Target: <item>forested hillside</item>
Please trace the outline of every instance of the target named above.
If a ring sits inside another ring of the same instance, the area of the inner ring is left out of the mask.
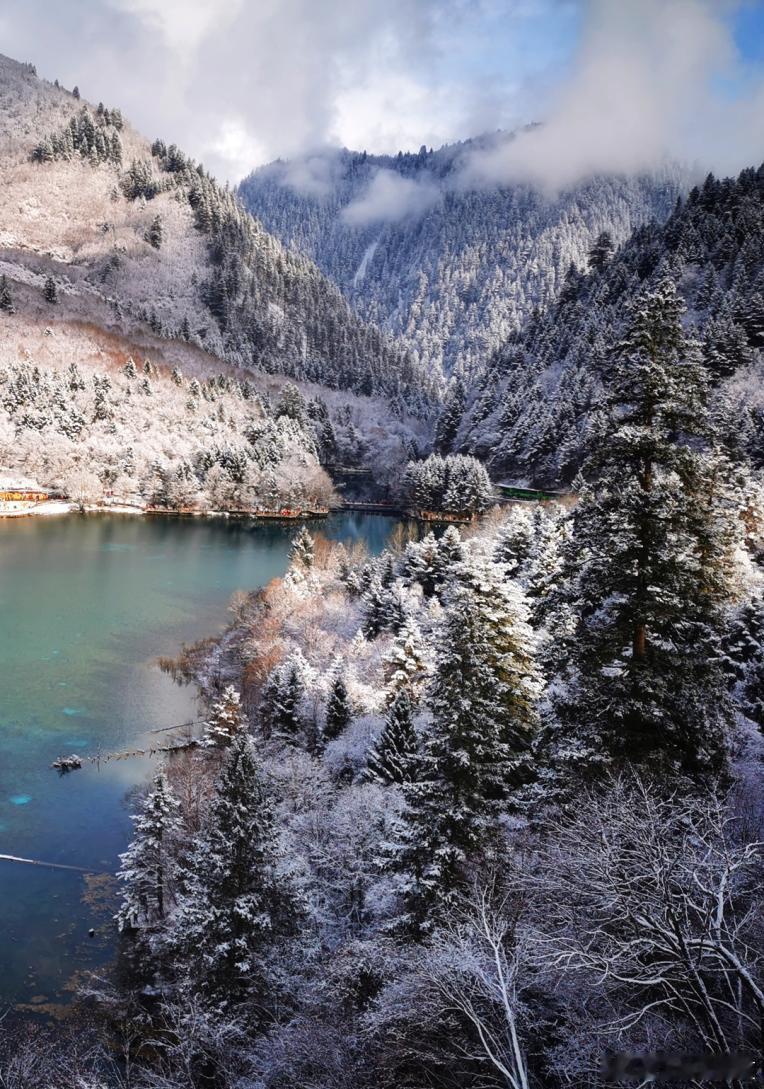
[[[561,288],[571,260],[580,265],[597,235],[607,228],[620,243],[639,225],[666,218],[685,181],[680,169],[638,178],[618,176],[594,178],[558,195],[547,195],[529,185],[476,182],[471,172],[472,156],[510,136],[501,135],[393,157],[346,151],[325,151],[294,162],[277,162],[253,172],[237,189],[247,207],[294,252],[309,256],[339,287],[360,315],[403,339],[428,366],[471,373],[537,308],[553,302]]]
[[[591,263],[571,264],[559,302],[533,318],[494,355],[481,378],[465,400],[463,387],[451,389],[441,426],[444,447],[466,449],[486,459],[494,475],[545,484],[569,483],[598,442],[601,425],[610,408],[607,390],[610,343],[620,338],[628,315],[643,290],[668,275],[676,284],[685,308],[683,326],[693,339],[693,350],[706,369],[718,440],[759,468],[764,462],[764,170],[751,168],[735,179],[718,180],[711,176],[678,204],[666,223],[643,226],[614,253],[606,238],[593,250]]]
[[[172,510],[277,511],[284,507],[316,510],[337,499],[325,466],[374,462],[374,480],[381,486],[395,482],[426,440],[427,430],[411,418],[401,421],[384,401],[230,367],[191,344],[150,335],[131,338],[108,331],[90,321],[65,320],[34,286],[14,284],[0,275],[0,467],[35,480],[71,502],[83,505],[128,505]]]
[[[245,509],[328,502],[332,488],[321,466],[370,466],[423,520],[397,523],[381,554],[298,530],[284,576],[234,596],[228,626],[161,667],[200,692],[200,718],[178,725],[144,788],[130,795],[135,833],[118,863],[111,919],[115,963],[79,978],[70,1022],[0,1035],[0,1086],[18,1089],[579,1089],[624,1082],[746,1085],[764,1050],[764,166],[677,196],[677,178],[597,179],[553,200],[523,187],[489,190],[465,187],[467,146],[390,159],[343,153],[266,167],[241,189],[288,245],[314,253],[361,313],[408,340],[410,355],[361,320],[308,259],[282,247],[197,165],[159,140],[148,150],[112,109],[90,108],[21,67],[3,64],[7,129],[0,200],[18,203],[0,274],[0,458],[76,493],[130,493],[161,509]],[[543,501],[494,504],[499,479],[537,486]],[[119,333],[111,347],[85,324],[108,313]],[[442,369],[453,371],[432,433]],[[123,355],[153,339],[160,357]],[[445,513],[464,528],[422,525]]]
[[[84,1054],[62,1046],[45,1068],[92,1076],[129,1030],[133,1083],[142,1089],[208,1085],[380,1089],[433,1085],[447,1089],[590,1088],[610,1061],[616,1080],[630,1054],[646,1077],[653,1051],[693,1055],[733,1079],[743,1058],[761,1055],[764,934],[762,927],[762,657],[764,504],[755,480],[718,448],[704,368],[682,326],[683,303],[670,276],[641,293],[605,352],[609,415],[587,460],[578,502],[496,510],[470,531],[420,535],[401,526],[379,558],[300,533],[294,538],[287,576],[236,602],[233,622],[221,638],[186,651],[176,669],[201,684],[209,709],[197,741],[158,772],[137,810],[133,843],[121,859],[120,968],[111,981],[94,977],[84,991],[101,1016],[102,1043]]]
[[[271,373],[276,372],[367,395],[381,393],[412,412],[425,413],[436,388],[433,383],[402,349],[374,327],[359,320],[337,290],[309,259],[290,253],[239,205],[231,192],[217,184],[200,165],[158,140],[151,146],[128,126],[118,109],[87,104],[78,94],[37,78],[33,68],[2,57],[0,69],[0,256],[6,276],[47,290],[63,310],[107,312],[112,329],[128,334],[142,329],[192,343],[236,366]]]

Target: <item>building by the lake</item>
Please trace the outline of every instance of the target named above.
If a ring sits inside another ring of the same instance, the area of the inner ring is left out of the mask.
[[[0,515],[7,513],[15,513],[30,509],[42,502],[47,501],[50,497],[50,492],[35,481],[15,473],[0,469]]]

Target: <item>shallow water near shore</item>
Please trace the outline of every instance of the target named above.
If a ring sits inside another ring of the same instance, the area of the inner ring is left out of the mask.
[[[73,753],[85,757],[158,744],[155,732],[199,717],[194,688],[178,685],[157,667],[157,656],[176,656],[182,645],[219,631],[227,620],[227,604],[234,591],[263,585],[286,570],[289,543],[296,525],[207,519],[67,515],[62,517],[0,521],[0,853],[83,868],[100,875],[113,875],[130,836],[130,794],[150,776],[157,760],[148,758],[92,763],[61,777],[49,767],[56,757]],[[66,1000],[72,975],[109,958],[112,938],[103,912],[93,913],[93,901],[108,904],[110,885],[106,877],[0,861],[0,1007],[21,1003],[40,1006]],[[344,513],[309,527],[335,540],[364,540],[372,552],[380,551],[395,523],[393,518]]]

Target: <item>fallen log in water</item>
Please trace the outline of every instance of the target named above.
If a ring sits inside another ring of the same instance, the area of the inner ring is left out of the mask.
[[[20,857],[6,854],[0,854],[0,861],[5,861],[17,863],[78,872],[88,874],[94,874],[99,871],[74,865],[64,864]]]
[[[62,774],[67,773],[72,770],[80,769],[82,766],[82,758],[75,754],[73,754],[67,757],[62,756],[58,758],[51,764],[51,768],[57,770]]]
[[[152,757],[159,753],[169,753],[175,751],[180,751],[194,747],[198,744],[197,739],[190,739],[176,744],[161,746],[153,746],[147,749],[138,749],[107,753],[99,753],[83,757],[73,754],[68,757],[61,756],[49,766],[61,774],[65,774],[72,770],[81,768],[84,762],[97,765],[115,760],[119,761],[132,758],[148,756]],[[204,722],[203,718],[168,727],[147,731],[151,734],[158,734],[183,729],[189,729]]]
[[[161,753],[169,753],[183,751],[196,747],[200,744],[196,738],[176,744],[151,747],[147,749],[138,749],[107,753],[100,753],[80,758],[80,763],[72,766],[81,767],[83,760],[98,767],[104,763],[142,757],[152,757]],[[50,766],[61,772],[70,770],[69,768],[63,769],[61,765],[63,760],[59,760]]]

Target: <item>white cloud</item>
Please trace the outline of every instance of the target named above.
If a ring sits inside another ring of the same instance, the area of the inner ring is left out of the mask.
[[[460,119],[467,123],[465,104],[471,98],[461,86],[433,87],[405,72],[374,70],[366,75],[362,82],[342,90],[336,99],[331,137],[335,142],[357,150],[369,149],[379,154],[390,154],[402,150],[417,150],[423,144],[436,147],[454,138],[455,131],[464,136],[464,130],[457,128]]]
[[[665,153],[696,159],[721,173],[760,159],[764,142],[764,92],[761,79],[749,81],[747,95],[725,99],[713,77],[719,72],[736,87],[750,77],[731,42],[727,18],[738,0],[65,0],[2,0],[0,16],[4,52],[36,63],[41,75],[80,87],[85,96],[119,106],[144,134],[177,143],[223,178],[233,180],[260,163],[337,143],[378,153],[436,145],[516,121],[546,120],[545,127],[475,160],[470,180],[492,182],[524,177],[559,186],[595,170],[632,170],[653,165]],[[569,63],[580,11],[586,19],[572,68]]]
[[[214,161],[224,164],[223,173],[225,177],[240,177],[250,171],[253,163],[264,161],[266,154],[266,148],[252,136],[243,117],[233,116],[222,120],[219,132],[202,147],[202,158],[207,161]]]
[[[215,0],[214,4],[206,0],[108,0],[108,4],[123,13],[135,16],[146,25],[149,33],[160,32],[170,51],[190,63],[195,53],[213,28],[229,24],[241,11],[244,0]]]
[[[743,97],[723,96],[718,80],[722,77],[735,86],[749,75],[735,50],[725,16],[730,7],[719,0],[592,0],[583,37],[570,78],[560,86],[544,124],[473,158],[465,180],[492,183],[525,178],[555,189],[597,172],[633,172],[653,168],[670,157],[725,173],[759,161],[764,149],[764,79]]]
[[[384,222],[393,223],[408,218],[417,218],[423,215],[441,200],[439,191],[433,183],[403,177],[389,170],[379,169],[374,175],[366,191],[343,209],[342,217],[349,226],[360,227]]]

